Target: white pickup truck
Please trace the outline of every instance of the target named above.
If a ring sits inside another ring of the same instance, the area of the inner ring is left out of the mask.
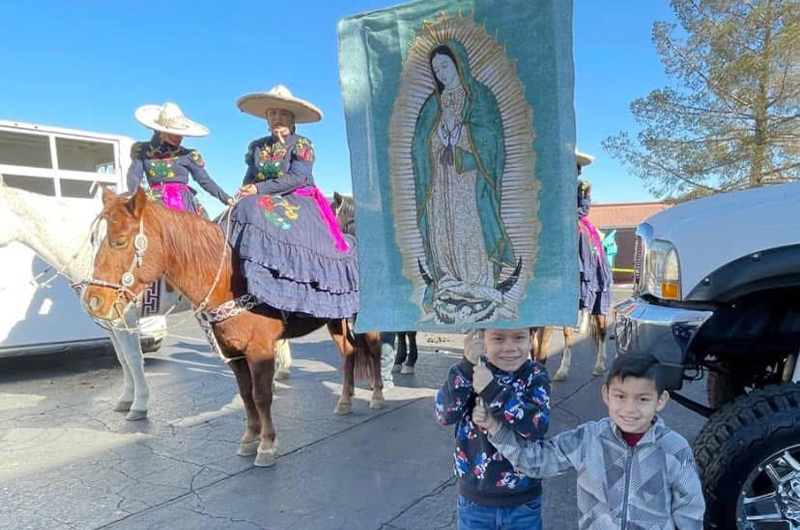
[[[706,528],[742,530],[800,528],[800,364],[796,361],[800,348],[800,183],[788,183],[723,194],[679,204],[648,219],[637,228],[636,282],[633,296],[617,306],[617,353],[650,352],[662,362],[669,390],[677,402],[709,418],[693,444],[707,500]],[[708,405],[688,399],[679,393],[685,382],[706,377]]]

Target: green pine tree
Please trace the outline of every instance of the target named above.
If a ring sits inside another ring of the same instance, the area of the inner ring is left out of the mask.
[[[642,129],[634,139],[625,131],[603,141],[604,149],[631,170],[658,197],[684,199],[767,184],[800,180],[800,0],[670,0],[678,24],[656,22],[653,27],[653,40],[668,74],[676,80],[673,85],[652,91],[647,97],[633,100],[631,110]]]

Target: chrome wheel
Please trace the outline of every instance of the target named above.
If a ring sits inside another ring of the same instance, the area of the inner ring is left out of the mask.
[[[736,517],[738,530],[800,530],[800,444],[795,444],[769,456],[751,471],[744,483],[737,502]]]

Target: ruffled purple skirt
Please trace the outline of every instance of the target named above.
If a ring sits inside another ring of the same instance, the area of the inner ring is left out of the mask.
[[[359,308],[358,269],[354,239],[346,235],[344,241],[332,231],[330,222],[315,196],[293,193],[284,196],[270,195],[252,195],[241,200],[232,212],[229,242],[238,253],[242,273],[246,280],[248,292],[272,307],[292,313],[303,313],[321,318],[346,318],[355,314]]]

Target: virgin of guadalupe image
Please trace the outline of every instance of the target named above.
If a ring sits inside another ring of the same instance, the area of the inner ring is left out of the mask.
[[[416,120],[411,149],[417,222],[425,257],[416,259],[420,274],[426,284],[422,296],[422,310],[442,323],[489,321],[504,303],[504,296],[519,279],[523,258],[517,258],[501,214],[503,176],[506,164],[506,148],[503,121],[496,97],[489,88],[472,76],[466,48],[459,42],[452,38],[430,50],[428,61],[435,88],[422,105]]]

